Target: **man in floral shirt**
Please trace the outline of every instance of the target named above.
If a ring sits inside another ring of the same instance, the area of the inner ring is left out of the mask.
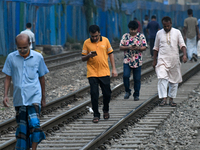
[[[124,51],[123,71],[123,80],[125,88],[125,94],[124,99],[128,99],[131,94],[130,83],[129,79],[130,77],[131,70],[133,70],[134,88],[134,94],[133,92],[134,101],[138,101],[139,99],[139,94],[141,83],[141,76],[142,56],[142,51],[146,50],[147,46],[146,39],[144,35],[138,32],[138,25],[137,21],[130,21],[128,25],[129,31],[129,33],[125,33],[122,37],[120,44],[120,50]]]

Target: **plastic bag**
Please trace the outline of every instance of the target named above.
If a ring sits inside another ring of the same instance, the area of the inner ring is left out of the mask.
[[[197,47],[197,54],[199,58],[200,56],[200,40],[198,40]]]

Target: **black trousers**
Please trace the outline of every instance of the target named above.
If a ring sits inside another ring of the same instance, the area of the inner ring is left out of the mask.
[[[102,91],[103,97],[103,112],[108,112],[109,110],[109,104],[111,97],[110,80],[110,76],[107,76],[103,77],[90,77],[88,78],[90,86],[90,92],[91,96],[92,108],[94,112],[94,117],[99,117],[100,119],[100,114],[98,110],[98,106],[99,92],[99,84],[100,86]]]
[[[153,48],[154,46],[155,38],[150,38],[150,53],[152,57],[153,55]]]

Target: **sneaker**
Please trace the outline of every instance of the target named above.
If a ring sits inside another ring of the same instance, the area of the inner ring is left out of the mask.
[[[139,101],[139,97],[137,95],[135,98],[134,96],[134,101]]]
[[[197,60],[198,59],[196,54],[193,54],[193,58],[196,63]]]
[[[131,94],[130,92],[126,92],[124,98],[125,99],[129,99],[129,98]]]

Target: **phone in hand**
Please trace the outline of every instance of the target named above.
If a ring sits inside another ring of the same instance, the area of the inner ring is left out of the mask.
[[[96,54],[97,55],[96,51],[91,51],[92,54]]]
[[[133,45],[132,46],[132,47],[136,47],[136,44],[135,44]]]

